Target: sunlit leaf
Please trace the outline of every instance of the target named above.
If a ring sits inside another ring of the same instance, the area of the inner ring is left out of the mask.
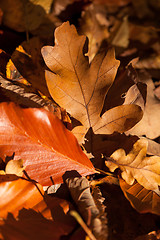
[[[88,59],[84,54],[84,45],[86,40],[86,36],[79,36],[74,26],[66,22],[56,29],[55,34],[55,41],[56,45],[54,47],[50,46],[46,46],[42,48],[42,55],[47,65],[52,71],[46,71],[46,79],[49,90],[53,98],[60,106],[64,108],[75,118],[82,123],[83,126],[78,127],[74,130],[74,134],[80,139],[79,135],[84,136],[88,129],[92,126],[94,133],[105,133],[110,134],[114,132],[114,131],[123,132],[134,126],[142,117],[142,113],[141,108],[135,105],[123,106],[110,110],[112,112],[107,112],[100,117],[105,97],[114,80],[119,65],[119,61],[115,59],[114,49],[110,49],[107,54],[103,53],[96,55],[90,65]]]
[[[152,190],[160,194],[159,188],[160,182],[160,157],[158,156],[154,156],[148,157],[146,156],[147,150],[147,141],[144,139],[140,139],[133,145],[133,149],[126,155],[124,149],[119,149],[115,151],[105,163],[108,168],[112,171],[119,167],[121,169],[122,173],[122,177],[128,184],[132,185],[136,179],[138,183],[142,185],[144,187],[149,190]]]
[[[129,200],[131,204],[135,209],[141,213],[145,213],[149,212],[155,214],[160,215],[160,196],[158,195],[153,191],[145,189],[144,187],[137,182],[136,182],[132,185],[127,184],[124,180],[120,178],[119,181],[120,182],[120,186],[126,198]]]
[[[7,156],[11,156],[15,153],[14,159],[23,159],[25,168],[30,178],[34,179],[44,185],[51,185],[50,176],[56,184],[62,182],[62,176],[67,171],[76,170],[83,175],[93,174],[95,171],[93,165],[87,157],[82,151],[76,139],[72,133],[68,131],[59,119],[53,114],[43,109],[30,108],[24,109],[12,103],[0,103],[0,110],[0,157],[4,159]]]
[[[59,239],[59,237],[68,233],[71,232],[75,225],[71,218],[67,217],[66,214],[71,206],[71,204],[64,200],[54,197],[45,196],[42,186],[40,184],[36,184],[30,181],[10,175],[4,175],[0,177],[0,218],[3,220],[0,223],[0,234],[6,239],[15,239],[19,240],[26,239],[26,235],[30,239],[36,238],[35,235],[40,237],[37,239],[43,239],[42,237],[46,236],[45,240],[46,239],[55,239]],[[55,211],[57,212],[58,217],[51,213]],[[34,231],[39,228],[38,232]]]

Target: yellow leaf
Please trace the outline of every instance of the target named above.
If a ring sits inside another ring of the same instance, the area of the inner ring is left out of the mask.
[[[14,174],[18,176],[22,176],[23,174],[23,169],[24,171],[25,167],[23,167],[23,160],[21,159],[17,159],[19,160],[10,160],[7,164],[5,170],[6,174]]]
[[[108,168],[112,171],[119,167],[121,169],[122,173],[122,178],[130,185],[132,185],[136,179],[138,183],[148,190],[151,190],[156,192],[159,193],[159,190],[158,185],[160,185],[160,157],[156,156],[146,157],[147,149],[147,144],[148,146],[147,140],[143,139],[139,139],[133,146],[133,149],[126,155],[125,151],[123,149],[119,149],[115,151],[105,163]]]
[[[10,79],[18,81],[23,84],[28,85],[30,85],[30,83],[24,78],[23,77],[19,72],[15,66],[11,59],[10,59],[7,64],[6,67],[6,77]],[[26,53],[26,52],[20,44],[16,49],[18,51],[22,53],[23,53],[29,57],[30,57],[32,56]]]

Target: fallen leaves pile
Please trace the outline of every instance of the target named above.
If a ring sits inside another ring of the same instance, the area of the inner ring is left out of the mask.
[[[63,1],[59,0],[13,0],[1,0],[0,5],[0,41],[1,45],[0,54],[0,239],[11,240],[45,239],[92,240],[133,240],[160,239],[160,233],[160,108],[160,70],[159,15],[160,5],[158,1],[142,0],[138,1],[130,0],[67,0]]]

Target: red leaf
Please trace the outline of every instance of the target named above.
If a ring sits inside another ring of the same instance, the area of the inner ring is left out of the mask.
[[[4,159],[7,155],[11,156],[15,151],[15,155],[14,159],[23,159],[25,168],[30,178],[31,178],[39,182],[43,185],[51,185],[50,175],[55,183],[59,183],[62,182],[62,175],[67,171],[76,170],[82,175],[87,175],[95,173],[93,165],[81,149],[76,139],[72,133],[68,131],[59,119],[50,112],[39,108],[30,108],[24,109],[12,103],[0,103],[0,157]]]

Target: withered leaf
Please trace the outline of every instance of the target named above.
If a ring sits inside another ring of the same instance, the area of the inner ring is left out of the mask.
[[[99,10],[100,6],[97,10],[97,6],[93,4],[91,4],[83,13],[82,11],[82,16],[80,20],[80,26],[79,33],[87,36],[89,40],[89,49],[87,54],[89,58],[89,61],[91,61],[96,54],[98,52],[102,42],[109,37],[108,26],[109,24],[106,18],[106,12],[101,12],[104,11],[104,6],[101,6],[101,10],[100,8]]]
[[[91,193],[90,188],[89,181],[84,177],[76,177],[72,179],[70,178],[66,179],[66,182],[69,189],[72,197],[75,203],[78,207],[80,213],[86,222],[88,226],[92,229],[94,235],[95,235],[96,239],[102,239],[107,238],[108,232],[108,230],[106,224],[107,220],[105,212],[102,206],[102,204],[104,200],[100,192],[101,191],[95,190],[93,195],[94,195],[96,200],[95,201]],[[103,223],[102,219],[104,220],[105,219],[106,221],[104,222]],[[99,205],[101,205],[100,209]]]
[[[59,239],[62,235],[70,233],[73,229],[75,225],[70,216],[65,215],[69,210],[71,208],[71,204],[65,200],[60,199],[55,197],[44,196],[44,192],[42,187],[39,183],[35,185],[33,182],[20,178],[8,180],[8,175],[0,176],[0,217],[2,221],[0,223],[0,234],[6,239],[13,239],[12,233],[18,240],[26,239],[26,235],[29,236],[29,239],[36,239],[33,229],[39,227],[39,231],[35,232],[39,235],[38,239],[43,239],[41,235],[46,237],[45,239]],[[58,218],[51,213],[57,210],[57,214],[59,214]],[[43,228],[43,227],[49,231],[48,234]]]
[[[131,3],[131,0],[93,0],[94,2],[98,4],[102,4],[108,6],[114,7],[123,6],[127,5],[130,1]]]
[[[44,64],[40,49],[46,44],[50,44],[50,38],[43,38],[35,37],[27,41],[23,42],[21,47],[21,44],[13,53],[11,57],[11,59],[15,66],[19,72],[32,86],[34,88],[38,90],[46,96],[49,97],[50,95],[46,85],[45,77],[45,73],[44,72],[46,68],[45,64]]]
[[[42,5],[43,4],[35,4],[38,2],[33,0],[32,1],[22,0],[14,0],[16,1],[8,0],[1,0],[0,3],[0,7],[3,11],[4,12],[3,19],[3,24],[8,27],[18,32],[23,32],[28,31],[32,33],[34,35],[44,35],[42,34],[48,35],[52,35],[52,32],[54,28],[54,24],[50,21],[46,12]],[[46,4],[45,2],[45,6],[47,7]]]
[[[121,105],[123,104],[125,99],[125,95],[129,88],[133,85],[138,81],[138,77],[136,72],[134,68],[133,68],[131,64],[129,64],[126,69],[119,70],[113,83],[106,96],[102,112],[103,113],[108,110],[116,106]],[[112,98],[112,102],[111,100]]]
[[[137,182],[136,182],[131,185],[127,184],[124,180],[120,178],[119,180],[120,186],[125,196],[130,202],[132,206],[133,207],[138,211],[141,213],[145,213],[149,212],[155,214],[160,215],[160,196],[155,193],[154,191],[148,190],[141,185]]]
[[[149,78],[145,80],[145,82],[147,85],[147,96],[146,103],[144,111],[144,114],[142,119],[137,125],[133,127],[134,128],[130,130],[126,133],[128,134],[128,133],[133,135],[134,134],[140,136],[144,135],[149,138],[152,139],[154,139],[160,136],[160,126],[159,122],[160,112],[160,101],[157,99],[156,98],[154,94],[154,84],[152,80],[152,79]]]
[[[82,151],[76,139],[72,133],[68,131],[59,119],[52,113],[40,108],[33,108],[23,109],[13,103],[1,103],[0,106],[0,146],[0,156],[3,160],[7,156],[12,156],[14,152],[15,154],[14,160],[23,158],[25,169],[30,177],[44,185],[51,185],[52,183],[50,179],[51,175],[54,182],[58,183],[62,182],[62,175],[68,170],[77,170],[79,174],[86,175],[95,173],[94,167],[88,158]]]
[[[148,190],[150,190],[154,191],[158,194],[160,195],[160,193],[158,185],[160,185],[160,157],[158,156],[154,156],[148,157],[146,156],[147,150],[147,141],[144,139],[140,139],[133,145],[133,149],[126,155],[125,151],[123,149],[119,149],[114,152],[111,156],[105,163],[108,168],[112,171],[119,167],[121,169],[122,173],[122,177],[128,184],[132,185],[136,179],[139,184],[140,184]]]
[[[18,176],[22,176],[23,175],[23,171],[25,168],[23,165],[23,160],[21,159],[17,159],[19,160],[10,160],[7,164],[5,170],[6,174],[14,174]]]
[[[66,111],[62,109],[56,104],[52,101],[46,98],[43,98],[38,95],[31,86],[28,86],[18,82],[17,79],[13,79],[16,81],[14,81],[7,79],[4,78],[0,76],[0,91],[2,98],[2,100],[0,101],[4,102],[5,98],[4,100],[3,96],[6,96],[8,101],[15,102],[15,103],[26,107],[39,108],[43,108],[52,112],[60,119],[62,120],[66,119],[67,121],[67,116]]]
[[[147,233],[149,234],[142,235],[136,238],[135,240],[159,240],[160,238],[160,230],[156,231],[154,231]]]
[[[139,138],[136,136],[130,136],[132,135],[126,136],[123,132],[123,134],[118,133],[108,134],[109,135],[101,134],[94,134],[92,131],[90,134],[91,128],[87,133],[85,137],[86,140],[84,145],[83,145],[87,152],[88,153],[92,152],[92,154],[94,157],[94,167],[100,169],[104,169],[104,167],[105,165],[103,156],[108,157],[115,151],[119,148],[123,148],[128,154],[131,149],[132,149],[133,145]],[[92,135],[92,146],[89,141],[91,133]]]
[[[119,65],[119,61],[115,59],[114,50],[110,49],[107,54],[103,53],[96,55],[90,65],[89,64],[88,58],[83,54],[86,37],[78,35],[75,27],[66,22],[56,29],[55,34],[55,46],[46,46],[42,48],[42,54],[47,66],[49,67],[51,71],[46,71],[46,79],[49,90],[53,98],[60,106],[64,108],[75,118],[82,123],[83,126],[77,127],[73,131],[80,140],[80,136],[84,136],[88,129],[92,127],[94,132],[97,133],[112,134],[114,131],[123,132],[132,127],[142,118],[142,113],[141,108],[135,105],[131,105],[121,106],[114,108],[107,112],[100,119],[100,115],[103,107],[104,99],[113,82]]]

